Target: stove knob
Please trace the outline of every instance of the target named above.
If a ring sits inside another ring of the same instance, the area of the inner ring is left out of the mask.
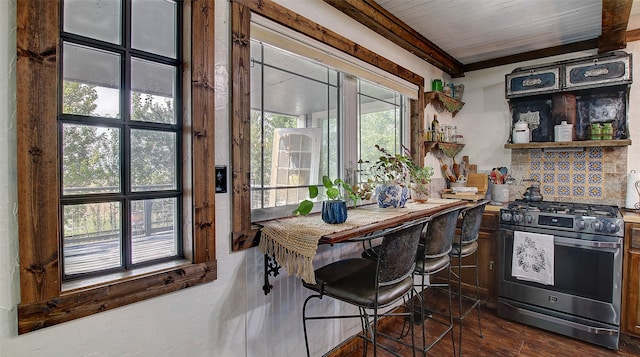
[[[602,221],[596,220],[598,221],[593,222],[592,225],[593,230],[597,232],[601,232],[604,228],[604,225]]]
[[[506,222],[510,221],[512,217],[512,214],[509,212],[503,212],[501,216],[502,220]]]
[[[610,233],[615,233],[619,231],[620,227],[614,222],[610,222],[608,226]]]
[[[524,218],[522,214],[518,213],[514,214],[513,215],[513,221],[517,223],[521,223],[522,222]]]
[[[586,222],[583,220],[577,220],[576,223],[578,229],[580,230],[584,230],[586,227]]]
[[[525,222],[529,224],[533,223],[533,217],[529,215],[526,215],[525,218]]]

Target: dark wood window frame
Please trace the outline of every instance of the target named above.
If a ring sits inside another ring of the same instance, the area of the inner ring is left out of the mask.
[[[251,223],[250,180],[250,29],[251,14],[254,13],[334,48],[388,72],[418,86],[418,99],[410,101],[410,113],[411,148],[414,158],[421,162],[424,155],[422,136],[424,129],[424,78],[360,45],[270,0],[231,0],[231,52],[232,100],[231,104],[232,128],[232,185],[233,189],[232,212],[232,249],[236,251],[246,249],[257,245],[259,237],[259,229]]]
[[[205,0],[184,0],[184,13],[191,16],[191,62],[183,65],[192,72],[184,84],[191,82],[190,97],[183,96],[184,116],[191,118],[190,147],[184,149],[190,151],[192,161],[191,184],[191,196],[193,221],[192,232],[191,261],[174,267],[69,291],[62,291],[59,240],[60,190],[57,130],[58,100],[60,6],[59,1],[17,0],[17,118],[18,204],[21,302],[18,306],[18,332],[21,334],[211,281],[217,279],[217,266],[215,246],[215,159],[214,83],[215,79],[214,42],[214,2]]]

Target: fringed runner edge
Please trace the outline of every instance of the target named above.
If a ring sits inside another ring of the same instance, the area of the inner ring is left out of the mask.
[[[268,233],[262,232],[262,238],[259,244],[259,248],[263,253],[272,255],[279,264],[286,269],[289,274],[297,276],[301,278],[306,282],[313,284],[316,283],[312,259],[298,252],[293,251],[282,246],[269,237]],[[316,255],[314,251],[312,255]]]

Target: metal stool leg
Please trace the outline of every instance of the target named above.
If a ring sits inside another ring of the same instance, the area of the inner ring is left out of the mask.
[[[462,343],[463,325],[464,317],[463,319],[462,300],[462,265],[461,248],[458,250],[460,251],[457,258],[458,260],[458,270],[457,274],[458,282],[458,303],[459,311],[458,309],[460,323],[459,330],[459,337],[458,356],[462,356]]]
[[[479,333],[481,338],[484,338],[482,331],[481,325],[480,308],[480,302],[479,281],[479,277],[478,256],[478,252],[476,252],[475,255],[475,259],[476,291],[476,300],[475,304],[477,304],[477,307],[476,305],[478,319]]]

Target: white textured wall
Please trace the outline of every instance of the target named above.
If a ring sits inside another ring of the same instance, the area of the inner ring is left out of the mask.
[[[630,92],[628,114],[628,121],[630,136],[633,144],[629,147],[628,152],[627,166],[629,170],[635,170],[636,172],[640,172],[640,123],[638,122],[640,119],[640,63],[640,41],[633,41],[635,42],[630,42],[625,50],[631,54],[635,63],[632,66],[633,70],[632,73],[634,81]]]
[[[0,132],[0,357],[33,356],[300,356],[304,354],[300,312],[306,293],[300,286],[299,280],[283,273],[274,280],[274,291],[266,297],[262,292],[262,256],[257,249],[236,253],[230,252],[230,194],[216,194],[217,253],[219,278],[215,282],[195,287],[23,335],[17,336],[16,311],[19,297],[17,213],[15,105],[15,0],[0,0]],[[468,143],[464,150],[482,170],[509,164],[509,152],[502,148],[508,136],[508,109],[504,95],[504,75],[522,64],[469,73],[455,82],[465,83],[465,106],[453,120],[446,112],[438,116],[443,124],[456,124]],[[277,0],[282,4],[425,77],[427,84],[434,78],[442,78],[442,72],[409,54],[341,14],[335,13],[330,6],[318,0]],[[229,38],[228,1],[216,0],[216,165],[229,165]],[[353,333],[354,325],[327,324],[323,326],[313,325],[312,355],[319,355]],[[315,264],[319,266],[339,257],[357,254],[356,246],[320,247]],[[638,169],[640,150],[631,148],[629,167]],[[340,306],[325,300],[315,308],[339,310]],[[638,107],[631,100],[630,113],[637,118]],[[628,47],[640,56],[640,48],[634,43]],[[430,119],[435,111],[429,105],[426,110]],[[427,161],[437,167],[437,161],[429,155]],[[640,128],[631,124],[633,137]]]
[[[11,354],[7,341],[10,335],[16,335],[17,323],[15,315],[15,306],[19,296],[19,289],[17,263],[18,259],[17,220],[16,212],[17,200],[16,171],[16,116],[15,87],[16,41],[15,1],[0,1],[0,84],[0,139],[0,356],[7,356]]]

